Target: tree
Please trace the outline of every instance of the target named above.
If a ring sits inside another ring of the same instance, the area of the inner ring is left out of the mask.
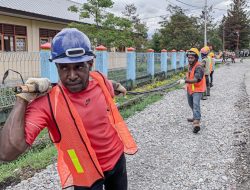
[[[210,44],[213,46],[213,50],[216,51],[218,51],[222,49],[222,38],[221,38],[219,25],[215,23],[213,23],[213,20],[215,20],[212,15],[213,11],[213,7],[212,6],[208,8],[207,15],[207,45]],[[202,41],[200,45],[201,48],[204,44],[203,45],[204,38],[205,18],[205,11],[202,11],[202,13],[198,19],[198,24],[200,27],[200,33]]]
[[[206,13],[206,24],[207,40],[207,44],[211,44],[212,37],[213,37],[213,41],[215,41],[214,37],[216,36],[216,23],[215,25],[212,21],[215,19],[212,16],[213,11],[213,7],[211,5],[206,11],[204,7],[204,11],[203,9],[202,13],[198,19],[198,24],[200,27],[200,34],[202,38],[203,42],[206,40],[204,40],[205,34],[204,36],[205,28],[205,11]],[[203,44],[202,42],[201,46],[204,46],[204,43]],[[220,40],[220,38],[217,39]]]
[[[164,18],[163,17],[163,21],[161,23],[161,29],[159,30],[161,38],[160,44],[160,48],[162,49],[164,48],[170,50],[175,49],[179,50],[184,49],[184,50],[189,49],[192,47],[199,47],[202,40],[201,34],[200,31],[200,27],[198,24],[198,18],[194,17],[188,17],[184,12],[181,7],[177,6],[173,6],[169,5],[167,9],[171,14],[170,19]]]
[[[148,30],[146,26],[146,23],[141,22],[141,18],[140,20],[138,13],[137,15],[137,9],[135,5],[133,4],[128,4],[125,6],[125,10],[121,13],[132,23],[132,30],[133,34],[132,36],[133,44],[138,51],[143,50],[147,43],[147,32]]]
[[[135,22],[134,23],[129,19],[116,16],[104,10],[110,8],[114,5],[113,4],[112,0],[88,0],[86,4],[85,2],[81,8],[79,8],[72,6],[68,9],[71,11],[80,12],[80,18],[93,18],[95,22],[95,25],[88,25],[84,24],[72,23],[68,26],[75,27],[87,34],[91,40],[92,44],[98,45],[102,44],[109,48],[114,47],[119,49],[123,49],[130,46],[136,46],[137,40],[140,39],[141,34],[145,36],[145,32],[143,26],[140,25],[141,23]],[[140,44],[144,43],[141,39]]]
[[[131,30],[132,30],[132,24],[128,19],[120,17],[115,16],[115,15],[110,13],[110,14],[107,15],[106,19],[103,23],[103,35],[108,43],[106,44],[111,44],[111,45],[116,47],[119,49],[123,49],[126,47],[132,46],[133,45],[132,38],[133,38]]]
[[[233,3],[231,4],[231,8],[228,10],[227,15],[223,20],[225,36],[225,45],[226,49],[234,50],[238,50],[244,48],[249,48],[249,43],[250,41],[249,36],[250,32],[250,28],[249,23],[250,25],[249,15],[245,9],[247,7],[247,3],[246,0],[233,0]]]
[[[72,11],[73,12],[80,12],[80,18],[94,18],[97,28],[98,27],[107,13],[106,14],[105,10],[112,7],[114,3],[112,0],[87,0],[87,3],[84,3],[81,8],[79,8],[74,5],[69,7],[68,10]]]
[[[131,22],[124,18],[114,16],[113,14],[108,14],[103,22],[102,26],[97,30],[97,28],[93,25],[88,25],[76,23],[72,23],[68,26],[76,28],[88,35],[90,39],[92,44],[96,44],[99,45],[101,44],[107,47],[107,48],[111,48],[115,47],[119,49],[124,49],[124,47],[128,47],[133,45],[130,29],[131,27]]]
[[[161,50],[161,44],[160,46],[161,40],[161,36],[159,32],[155,32],[152,37],[152,41],[151,39],[149,46],[151,46],[149,47],[155,50],[155,52],[160,52]]]
[[[208,44],[211,44],[213,46],[213,50],[219,52],[217,51],[222,50],[222,40],[220,34],[220,30],[218,26],[214,26],[214,28],[210,29],[208,32]]]
[[[103,32],[100,29],[100,25],[102,25],[102,23],[107,14],[105,10],[109,8],[112,8],[113,4],[114,4],[112,0],[87,0],[87,3],[85,3],[79,8],[74,5],[69,7],[68,10],[74,12],[79,12],[80,14],[80,18],[90,18],[94,19],[96,29],[92,26],[91,25],[86,27],[86,25],[82,26],[78,24],[74,23],[70,24],[71,27],[75,27],[79,29],[84,32],[91,38],[92,44],[95,44],[95,46],[102,44],[105,39],[103,36]]]

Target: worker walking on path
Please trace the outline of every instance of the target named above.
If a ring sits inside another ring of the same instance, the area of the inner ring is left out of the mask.
[[[185,84],[186,82],[187,91],[187,95],[188,103],[193,113],[193,117],[191,118],[187,118],[188,122],[193,122],[193,132],[196,133],[200,131],[200,123],[201,115],[200,102],[202,95],[204,92],[206,87],[206,83],[204,73],[204,69],[200,62],[198,62],[199,56],[199,50],[196,48],[192,48],[187,52],[188,62],[189,62],[188,69],[185,80],[183,79],[179,80],[180,85],[181,84]]]
[[[210,84],[209,80],[210,70],[210,63],[211,61],[208,56],[209,51],[209,47],[207,46],[206,46],[202,48],[200,52],[201,54],[202,60],[202,64],[204,68],[204,72],[206,81],[206,89],[202,97],[202,100],[206,100],[208,95],[209,97],[210,95]]]
[[[23,93],[17,94],[15,105],[0,134],[0,160],[10,161],[15,159],[29,148],[43,128],[47,127],[51,138],[58,152],[58,171],[63,189],[92,190],[109,190],[127,190],[127,179],[126,162],[124,153],[133,154],[137,152],[137,146],[130,133],[113,100],[115,94],[123,93],[125,96],[126,90],[120,83],[116,83],[108,80],[105,76],[98,72],[90,72],[93,62],[95,56],[92,51],[90,42],[87,36],[76,29],[64,29],[53,38],[51,53],[52,54],[51,61],[56,64],[60,80],[60,82],[49,91],[50,87],[50,83],[48,79],[40,78],[31,78],[26,81],[26,85],[36,85],[39,93]]]

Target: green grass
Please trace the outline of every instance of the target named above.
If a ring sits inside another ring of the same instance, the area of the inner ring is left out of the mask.
[[[24,170],[29,167],[29,170],[39,170],[46,167],[47,166],[53,162],[52,158],[56,156],[56,150],[53,146],[52,144],[44,144],[32,149],[25,154],[21,156],[16,160],[8,163],[4,163],[0,165],[0,184],[10,178],[14,178],[18,179],[19,177],[23,172],[22,170]]]
[[[149,95],[142,98],[142,100],[138,103],[132,106],[122,110],[120,112],[124,119],[125,119],[135,114],[136,112],[144,110],[147,106],[155,102],[159,101],[162,97],[162,95],[160,94],[152,94],[154,95]]]

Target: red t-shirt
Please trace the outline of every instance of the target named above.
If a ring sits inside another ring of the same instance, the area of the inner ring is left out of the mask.
[[[90,80],[87,89],[77,93],[71,93],[64,87],[65,91],[76,108],[79,114],[82,119],[83,124],[90,140],[92,147],[96,151],[97,158],[103,171],[107,171],[112,170],[119,158],[123,152],[124,147],[114,128],[111,125],[108,118],[106,100],[101,88],[95,80]],[[44,96],[35,100],[28,105],[25,116],[25,128],[26,142],[31,145],[42,129],[47,128],[45,127],[51,128],[56,127],[51,115],[47,97]],[[113,88],[111,83],[108,83],[108,87],[110,91],[112,96],[114,96]]]

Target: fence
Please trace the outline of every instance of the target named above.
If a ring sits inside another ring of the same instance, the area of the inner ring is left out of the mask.
[[[120,53],[103,51],[97,52],[97,57],[94,70],[96,69],[104,73],[111,79],[119,81],[130,80],[137,80],[135,79],[147,75],[152,75],[152,77],[156,74],[160,72],[166,72],[183,68],[185,65],[184,54],[180,52],[166,52],[156,53],[152,52],[142,53],[137,53],[133,51],[125,53]],[[48,59],[50,55],[49,51],[43,51],[39,52],[0,52],[0,80],[2,84],[2,78],[6,70],[11,69],[19,72],[25,80],[30,77],[47,77],[51,79],[54,75],[54,80],[58,80],[58,76],[54,64],[50,63]],[[14,85],[21,82],[20,75],[14,72],[10,71],[8,77],[5,81],[6,85]],[[131,77],[131,73],[128,72],[135,72],[135,75]],[[134,65],[135,64],[134,68],[130,68]],[[135,62],[132,65],[131,62]]]
[[[4,86],[0,87],[0,124],[6,121],[6,119],[11,109],[14,104],[15,100],[15,95],[12,89],[8,86],[9,87],[2,87]]]
[[[126,53],[117,52],[112,52],[108,53],[108,64],[107,62],[108,68],[108,75],[109,79],[111,79],[117,81],[126,80],[127,72],[127,60]]]
[[[108,76],[108,78],[122,83],[130,89],[135,86],[150,81],[160,73],[165,76],[172,72],[175,72],[181,69],[186,65],[185,52],[169,52],[163,51],[160,53],[156,53],[152,50],[145,53],[137,52],[132,49],[125,53],[118,53],[112,52],[108,53],[105,48],[97,51],[96,52],[97,57],[94,64],[94,69],[98,70]],[[11,87],[22,83],[20,75],[12,71],[10,71],[8,76],[2,85],[2,80],[6,70],[12,70],[19,72],[25,80],[30,77],[48,77],[52,82],[56,82],[59,80],[55,64],[49,62],[50,52],[43,50],[40,52],[0,52],[0,78],[1,82],[0,87],[0,123],[4,122],[15,101],[15,95]]]
[[[21,73],[24,79],[26,79],[29,77],[39,77],[40,75],[40,53],[38,52],[31,52],[33,53],[27,52],[0,52],[0,68],[1,84],[2,82],[2,78],[4,74],[8,69],[12,69]],[[6,80],[7,83],[11,83],[11,81],[17,82],[15,81],[20,80],[20,76],[17,73],[13,72],[9,72],[8,80]]]

